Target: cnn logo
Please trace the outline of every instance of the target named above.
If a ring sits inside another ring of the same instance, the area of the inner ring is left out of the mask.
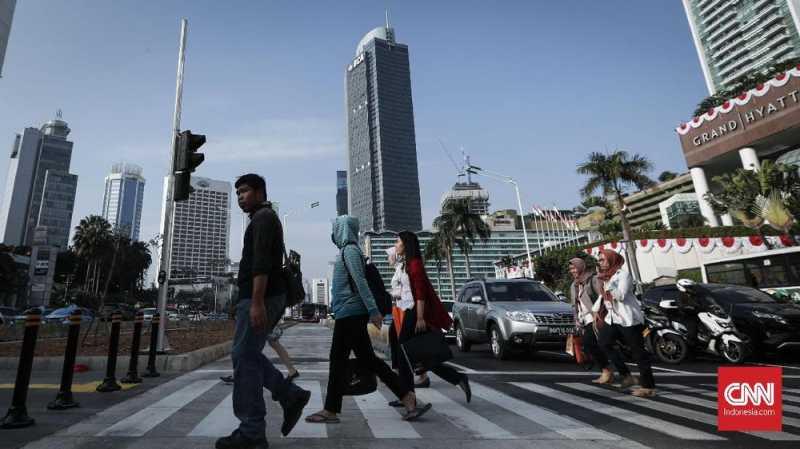
[[[718,371],[718,429],[722,431],[782,431],[782,370],[778,367],[720,367]]]
[[[725,387],[724,392],[724,396],[727,403],[734,406],[742,406],[749,405],[760,406],[762,403],[768,406],[773,406],[775,402],[775,383],[757,383],[753,384],[738,382],[734,382]]]

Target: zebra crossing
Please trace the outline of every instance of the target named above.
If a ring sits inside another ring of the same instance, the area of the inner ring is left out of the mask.
[[[393,398],[390,392],[382,388],[368,395],[345,399],[341,424],[311,424],[301,421],[287,438],[306,441],[351,438],[369,440],[417,440],[416,447],[426,440],[488,440],[499,448],[511,440],[559,442],[558,447],[584,447],[590,441],[594,447],[619,447],[638,449],[649,447],[636,437],[654,432],[674,442],[693,441],[711,444],[741,437],[769,443],[800,441],[800,407],[784,405],[784,432],[716,432],[716,386],[665,383],[658,386],[658,396],[653,399],[636,398],[605,387],[569,379],[563,382],[495,382],[491,385],[472,380],[473,401],[467,405],[460,390],[438,379],[433,388],[418,390],[418,398],[433,404],[433,410],[418,422],[401,421],[400,410],[388,407],[387,402]],[[233,410],[231,387],[217,380],[197,376],[177,379],[113,407],[50,437],[54,441],[63,441],[62,437],[80,437],[82,442],[98,438],[146,439],[152,437],[186,438],[198,442],[197,447],[203,447],[204,438],[211,448],[214,439],[230,434],[238,425]],[[306,412],[322,409],[325,383],[322,379],[299,381],[299,386],[312,392]],[[266,391],[265,400],[268,405],[268,435],[276,440],[281,413]],[[784,389],[784,397],[789,401],[800,401],[800,390]],[[40,442],[27,447],[51,447]]]

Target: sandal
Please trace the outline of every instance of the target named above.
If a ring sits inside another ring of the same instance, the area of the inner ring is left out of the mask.
[[[428,403],[421,406],[417,405],[414,410],[408,412],[401,418],[405,421],[414,421],[420,418],[432,408],[432,404]]]
[[[340,423],[340,418],[333,416],[335,417],[328,416],[321,412],[318,412],[313,414],[306,417],[305,421],[309,423],[330,424]]]
[[[299,377],[299,371],[295,370],[293,374],[289,375],[287,378],[288,381],[291,382],[295,379]]]

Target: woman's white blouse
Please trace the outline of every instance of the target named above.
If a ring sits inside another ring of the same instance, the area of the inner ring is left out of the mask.
[[[402,310],[407,310],[413,308],[414,304],[414,300],[410,284],[410,279],[404,268],[405,264],[403,263],[397,263],[395,266],[395,272],[391,281],[391,294],[395,299],[395,305]]]
[[[618,270],[608,281],[604,283],[604,289],[610,293],[612,301],[606,301],[606,309],[609,311],[605,318],[606,324],[616,324],[624,327],[628,327],[644,323],[644,316],[639,302],[634,293],[634,284],[633,279],[627,271]],[[599,311],[601,302],[603,299],[601,295],[594,304],[593,309],[595,313]]]

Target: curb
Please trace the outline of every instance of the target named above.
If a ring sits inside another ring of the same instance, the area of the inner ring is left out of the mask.
[[[232,346],[232,340],[223,343],[182,354],[165,354],[156,356],[156,370],[163,373],[177,373],[191,371],[205,364],[216,360],[230,354]],[[63,364],[63,357],[34,357],[33,370],[50,371],[61,371]],[[102,372],[106,370],[107,356],[78,356],[75,363],[87,365],[91,370]],[[16,370],[19,359],[14,357],[0,357],[0,370]],[[129,360],[128,356],[117,358],[117,373],[126,373],[128,368]],[[139,357],[139,365],[141,372],[147,367],[147,357],[145,353],[141,353]]]

